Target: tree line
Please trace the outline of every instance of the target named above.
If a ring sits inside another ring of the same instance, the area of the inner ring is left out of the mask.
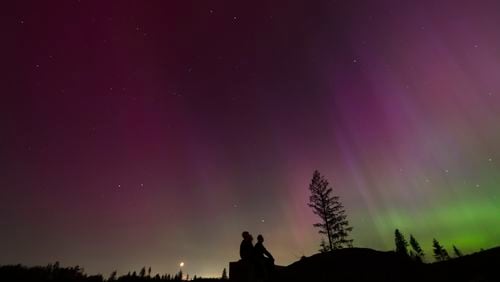
[[[106,279],[102,274],[94,275],[88,275],[84,273],[84,269],[79,266],[69,267],[61,267],[58,261],[56,263],[45,266],[37,266],[29,267],[21,265],[10,265],[0,266],[0,280],[5,281],[33,281],[42,282],[46,281],[57,282],[102,282],[106,281],[113,282],[140,282],[183,281],[187,280],[196,281],[227,281],[228,277],[225,267],[221,278],[203,278],[195,276],[191,278],[187,275],[184,275],[182,270],[175,274],[161,274],[151,275],[151,267],[148,268],[144,267],[138,272],[135,271],[119,276],[115,270]]]
[[[419,242],[416,239],[411,233],[410,238],[409,244],[402,233],[397,228],[395,231],[395,252],[404,256],[410,257],[419,262],[424,262],[425,254],[420,246]],[[436,261],[442,261],[449,260],[451,257],[446,249],[438,240],[434,238],[432,243],[433,249],[433,255]],[[455,257],[462,257],[463,253],[454,245],[452,247]]]
[[[309,187],[310,194],[308,206],[312,209],[313,213],[320,218],[320,222],[313,224],[314,228],[318,228],[318,232],[322,237],[320,243],[320,252],[329,252],[337,249],[353,247],[353,240],[348,236],[353,229],[349,224],[346,211],[340,200],[340,197],[333,194],[333,189],[326,178],[316,170],[313,174]],[[395,237],[396,253],[413,258],[413,259],[423,263],[425,255],[419,243],[414,236],[410,234],[409,243],[398,229],[395,229]],[[436,261],[444,261],[450,259],[448,252],[436,239],[433,239],[433,254]],[[452,246],[455,257],[460,257],[464,254],[454,245]]]

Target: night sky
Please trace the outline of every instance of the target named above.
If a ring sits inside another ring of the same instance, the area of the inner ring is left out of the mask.
[[[466,253],[500,244],[500,1],[494,1],[197,1],[66,1],[11,1],[1,6],[0,152],[0,264],[45,264],[59,260],[62,265],[80,265],[89,273],[126,272],[150,265],[154,273],[177,272],[181,261],[185,261],[184,271],[192,275],[219,276],[229,261],[237,260],[242,230],[263,234],[277,264],[286,265],[318,251],[320,237],[312,226],[317,219],[307,205],[309,183],[315,168],[326,176],[345,205],[352,227],[355,246],[392,250],[394,228],[415,236],[429,256],[433,236],[449,249],[453,243]]]

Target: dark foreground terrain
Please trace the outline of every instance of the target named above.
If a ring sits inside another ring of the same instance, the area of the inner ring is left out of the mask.
[[[491,249],[442,262],[428,264],[415,262],[411,258],[399,255],[393,252],[382,252],[369,249],[356,248],[339,250],[331,253],[317,254],[294,263],[277,272],[276,281],[341,281],[345,282],[374,281],[400,282],[440,281],[468,282],[477,281],[500,282],[500,247]]]
[[[356,248],[338,250],[330,253],[317,254],[310,257],[305,257],[289,266],[277,268],[272,281],[280,281],[321,282],[325,281],[358,282],[371,282],[375,281],[398,282],[448,281],[459,282],[500,282],[500,247],[487,250],[442,262],[428,264],[415,262],[411,258],[399,255],[393,252],[383,252],[370,249]],[[98,282],[105,281],[132,281],[136,282],[143,281],[179,281],[178,277],[167,275],[150,276],[143,273],[134,273],[122,276],[116,276],[104,278],[100,275],[91,276],[84,274],[82,269],[78,267],[64,268],[57,265],[51,265],[44,267],[25,267],[20,265],[0,266],[0,281],[18,282],[43,281],[50,281],[54,282],[63,281],[74,282],[78,281],[85,282],[94,281]],[[199,279],[196,281],[226,281],[221,279]]]

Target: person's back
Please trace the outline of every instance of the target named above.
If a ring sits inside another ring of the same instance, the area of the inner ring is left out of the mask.
[[[265,258],[265,252],[267,252],[267,251],[263,245],[263,243],[261,242],[257,242],[254,247],[254,251],[256,258],[261,259],[261,258]]]
[[[258,236],[258,241],[255,245],[254,247],[254,251],[256,258],[261,259],[267,259],[271,261],[274,261],[274,259],[270,252],[267,251],[263,244],[264,240],[263,236],[261,235]]]
[[[252,243],[252,236],[246,231],[242,233],[243,239],[240,245],[240,256],[242,260],[251,260],[253,256],[254,248],[254,247]]]
[[[264,240],[263,236],[259,235],[257,238],[257,242],[254,247],[254,252],[255,260],[257,268],[258,276],[262,278],[266,282],[272,275],[274,267],[274,259],[270,252],[265,248],[263,244]]]

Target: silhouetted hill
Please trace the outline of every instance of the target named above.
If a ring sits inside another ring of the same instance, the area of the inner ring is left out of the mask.
[[[329,253],[323,253],[304,258],[286,267],[277,267],[273,282],[324,282],[329,281],[354,282],[372,282],[376,281],[393,282],[441,282],[445,281],[462,282],[500,282],[500,247],[487,250],[442,262],[425,264],[416,262],[408,257],[392,252],[385,252],[361,248],[354,248],[337,250]],[[79,266],[63,268],[57,264],[44,267],[27,267],[19,265],[0,266],[0,281],[19,282],[23,281],[80,282],[101,282],[105,280],[101,275],[87,276]],[[180,281],[173,276],[168,275],[149,277],[136,276],[135,272],[131,275],[124,275],[108,281],[134,282],[151,281]],[[225,281],[218,279],[201,279],[200,281]]]
[[[278,271],[275,281],[312,281],[316,282],[329,281],[357,282],[372,281],[400,282],[405,281],[411,282],[424,281],[452,281],[456,282],[487,281],[496,282],[500,281],[500,247],[484,251],[442,262],[426,264],[416,262],[409,258],[393,252],[385,252],[361,248],[354,248],[337,250],[329,253],[322,253],[304,258]]]
[[[427,265],[427,272],[430,276],[431,281],[500,281],[500,247],[494,248],[453,259],[441,262],[439,262]]]
[[[370,249],[356,248],[348,248],[326,253],[317,254],[303,259],[288,266],[278,273],[277,281],[313,281],[317,282],[324,281],[399,281],[422,281],[419,275],[413,275],[406,280],[407,273],[419,273],[423,265],[414,262],[410,258],[402,256],[393,252],[383,252]]]

